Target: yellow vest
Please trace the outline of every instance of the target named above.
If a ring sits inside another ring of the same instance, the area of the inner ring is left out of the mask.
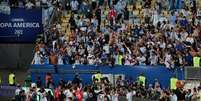
[[[193,58],[193,67],[200,67],[200,57],[196,56],[194,57]]]
[[[123,56],[122,55],[118,55],[118,65],[122,65],[122,60]]]
[[[170,89],[172,90],[176,90],[177,86],[176,88],[176,84],[178,80],[177,78],[171,78],[170,81]]]
[[[10,74],[9,75],[9,84],[12,85],[15,83],[14,79],[15,75],[12,73]]]
[[[145,76],[139,76],[139,81],[142,82],[142,85],[145,86],[145,80],[146,80]]]
[[[97,81],[100,82],[102,77],[100,73],[96,73],[98,74],[95,74],[95,79],[99,80]]]

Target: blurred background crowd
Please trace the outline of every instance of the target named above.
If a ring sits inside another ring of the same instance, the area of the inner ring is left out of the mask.
[[[42,0],[41,5],[51,3],[57,7],[58,17],[57,21],[50,26],[48,30],[44,35],[42,39],[37,41],[34,58],[32,64],[73,64],[108,65],[164,65],[168,68],[172,68],[176,66],[193,66],[193,57],[201,57],[201,41],[200,43],[201,31],[200,17],[201,15],[200,10],[201,4],[199,0],[51,0]],[[32,3],[35,7],[39,1],[33,1],[24,4]]]

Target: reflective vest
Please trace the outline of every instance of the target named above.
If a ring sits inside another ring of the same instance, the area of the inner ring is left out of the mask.
[[[10,74],[9,75],[9,84],[12,85],[15,83],[14,77],[16,76],[12,73]]]
[[[200,67],[200,57],[196,56],[194,57],[193,58],[193,66],[196,67]]]
[[[145,85],[145,80],[146,80],[145,76],[139,76],[139,77],[140,84],[141,82],[144,87]]]
[[[170,89],[172,90],[176,90],[177,87],[176,86],[178,79],[173,77],[173,78],[170,79]]]
[[[122,60],[123,56],[122,55],[118,55],[118,65],[122,65]]]
[[[99,73],[95,74],[95,79],[99,80],[97,81],[100,82],[102,77],[101,74],[102,73]]]

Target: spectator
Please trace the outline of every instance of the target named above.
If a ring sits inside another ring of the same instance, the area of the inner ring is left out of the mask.
[[[41,88],[42,87],[42,83],[41,78],[39,75],[37,78],[36,85],[37,83],[37,87]]]
[[[177,98],[177,97],[174,91],[172,91],[170,97],[170,101],[178,101]]]
[[[30,1],[28,1],[25,6],[26,8],[30,9],[34,7],[34,4]]]
[[[57,65],[58,63],[58,58],[54,52],[51,52],[49,57],[50,63],[50,64]]]
[[[77,0],[72,0],[70,4],[71,6],[72,11],[75,13],[77,13],[79,4]]]
[[[48,91],[47,96],[47,101],[54,101],[54,97],[51,93],[51,91]]]
[[[193,66],[191,57],[200,48],[199,32],[200,24],[199,22],[200,18],[196,16],[195,12],[198,7],[195,6],[196,2],[192,2],[193,6],[184,1],[185,6],[184,8],[182,3],[162,0],[163,4],[158,1],[135,1],[135,4],[131,4],[122,0],[112,2],[112,0],[106,1],[101,1],[103,0],[88,2],[90,1],[71,0],[73,1],[67,1],[72,9],[71,8],[72,13],[67,15],[65,9],[59,10],[65,17],[61,17],[69,21],[70,26],[63,27],[65,21],[57,22],[53,23],[47,36],[48,42],[53,44],[44,44],[41,42],[37,43],[34,57],[33,64],[51,64],[55,65],[60,64],[70,64],[113,65],[164,65],[168,68],[172,68],[176,66],[182,67],[188,65]],[[40,5],[49,4],[49,1],[43,0]],[[187,9],[191,7],[195,10]],[[70,15],[70,19],[66,16]],[[61,19],[59,15],[57,19]],[[37,4],[37,0],[36,2],[32,4]]]
[[[72,82],[72,84],[74,84],[78,86],[80,86],[81,82],[81,79],[80,79],[78,74],[76,74]]]

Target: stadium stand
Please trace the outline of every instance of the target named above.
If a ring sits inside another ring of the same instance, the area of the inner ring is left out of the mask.
[[[30,9],[42,5],[54,5],[54,19],[48,26],[40,39],[36,41],[36,46],[34,50],[34,56],[30,70],[32,80],[26,80],[26,87],[19,86],[15,88],[15,101],[35,100],[40,101],[125,101],[133,101],[137,99],[140,101],[152,100],[161,101],[195,101],[201,99],[201,84],[191,89],[184,89],[185,82],[183,81],[184,77],[184,66],[191,66],[196,68],[200,68],[201,46],[201,4],[200,0],[41,0],[25,2],[10,0],[10,6],[23,6]],[[109,79],[101,76],[105,73],[114,73],[119,74],[123,74],[127,78],[127,75],[133,76],[133,79],[126,79],[119,75],[115,83]],[[169,81],[171,77],[177,77],[171,85]],[[144,78],[145,86],[139,78],[140,75]],[[95,75],[92,79],[92,74],[99,75],[98,79]],[[170,89],[173,84],[175,89]],[[143,73],[144,68],[148,70]],[[87,81],[91,82],[89,84],[85,83]],[[81,73],[85,74],[86,79]],[[138,66],[143,68],[139,70]],[[152,71],[157,69],[160,71]],[[69,78],[67,82],[65,78]]]

